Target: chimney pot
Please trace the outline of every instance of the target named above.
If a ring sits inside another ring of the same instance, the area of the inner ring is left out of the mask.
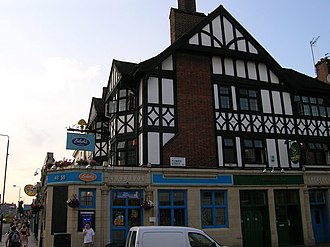
[[[192,13],[196,13],[196,4],[195,0],[178,0],[178,9],[185,12]]]

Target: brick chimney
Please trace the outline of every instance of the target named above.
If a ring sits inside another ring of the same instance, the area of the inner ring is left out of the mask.
[[[179,38],[205,18],[205,14],[196,12],[196,4],[195,0],[178,0],[178,9],[176,9],[172,8],[170,14],[170,25],[171,43],[173,43]]]
[[[324,57],[326,58],[319,59],[321,60],[315,65],[317,77],[317,79],[326,83],[330,84],[330,61],[328,57]]]

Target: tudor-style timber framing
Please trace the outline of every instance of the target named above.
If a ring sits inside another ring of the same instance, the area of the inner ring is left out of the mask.
[[[54,225],[67,228],[71,235],[73,247],[81,240],[80,224],[86,215],[92,219],[97,233],[96,245],[103,246],[112,242],[119,246],[123,245],[129,228],[135,225],[183,225],[201,228],[222,244],[233,247],[310,246],[317,244],[330,243],[329,231],[330,227],[330,158],[329,154],[330,138],[330,84],[321,81],[280,65],[232,15],[221,5],[208,15],[197,12],[195,0],[178,0],[178,7],[170,10],[171,45],[156,56],[138,63],[113,60],[107,85],[103,90],[102,97],[92,99],[88,123],[88,130],[96,132],[96,148],[93,155],[98,165],[91,168],[75,166],[56,170],[46,169],[44,197],[46,202],[53,205],[52,198],[64,200],[57,186],[62,186],[69,195],[76,194],[85,201],[80,208],[67,210],[67,221],[53,217],[49,210],[44,219],[56,221]],[[79,180],[80,173],[99,179],[89,182]],[[46,224],[44,234],[52,240],[52,230],[50,224]],[[327,67],[328,59],[320,61]],[[49,243],[44,243],[44,247],[50,247]]]

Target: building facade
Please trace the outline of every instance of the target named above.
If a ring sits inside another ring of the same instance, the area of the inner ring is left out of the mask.
[[[230,246],[282,246],[311,245],[330,242],[328,232],[330,227],[329,214],[330,162],[329,158],[330,114],[330,85],[290,69],[282,68],[239,22],[221,5],[208,15],[196,12],[195,0],[178,0],[178,9],[172,8],[170,13],[171,45],[157,56],[137,64],[114,60],[110,72],[108,84],[103,90],[102,98],[93,98],[88,121],[88,130],[96,133],[96,150],[91,155],[98,165],[90,167],[73,164],[66,167],[52,170],[46,161],[44,168],[45,173],[42,198],[47,206],[43,213],[41,231],[47,240],[42,246],[51,246],[62,237],[75,246],[81,245],[83,222],[90,221],[96,233],[96,242],[99,247],[113,242],[121,246],[130,227],[138,225],[175,225],[201,228],[221,243]],[[77,198],[80,204],[69,208],[67,200]]]

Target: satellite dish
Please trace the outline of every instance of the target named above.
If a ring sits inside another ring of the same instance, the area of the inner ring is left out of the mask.
[[[329,82],[330,84],[330,74],[328,74],[327,77],[327,82]]]

